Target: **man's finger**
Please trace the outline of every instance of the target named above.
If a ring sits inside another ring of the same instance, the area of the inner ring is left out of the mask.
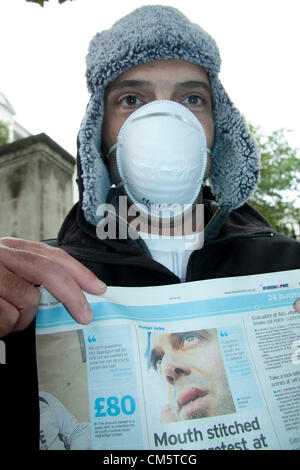
[[[299,312],[300,314],[300,299],[296,299],[298,300],[294,303],[294,306],[295,310]]]
[[[67,271],[56,262],[49,258],[43,255],[11,248],[7,249],[0,246],[0,257],[2,264],[2,271],[5,269],[16,275],[18,279],[16,286],[10,285],[6,293],[1,295],[6,299],[11,297],[13,288],[22,289],[20,278],[28,283],[42,285],[55,297],[64,304],[74,319],[81,323],[87,323],[91,321],[93,314],[80,287]],[[19,306],[20,310],[26,312],[26,301],[27,295],[22,295],[19,301]]]
[[[163,423],[173,422],[177,422],[178,420],[170,405],[168,404],[162,408],[160,416],[160,422]]]
[[[21,277],[18,276],[9,270],[0,262],[0,298],[2,298],[16,307],[19,311],[25,309],[29,308],[32,306],[39,306],[40,296],[39,292],[33,285],[33,283],[27,281]]]
[[[6,315],[11,314],[11,308],[15,309],[18,313],[18,322],[15,322],[14,331],[26,328],[30,324],[34,317],[40,302],[40,292],[33,285],[22,278],[17,276],[0,263],[0,297],[3,301],[3,309],[5,305],[8,309]],[[7,317],[5,324],[9,321]],[[13,321],[13,314],[12,312],[12,323]],[[10,309],[6,306],[9,305]]]
[[[0,338],[7,335],[8,334],[12,331],[13,331],[18,321],[19,317],[19,312],[16,307],[10,304],[10,303],[5,300],[0,298]]]
[[[38,254],[49,258],[54,261],[64,269],[77,283],[83,290],[95,295],[100,295],[104,293],[106,289],[105,283],[98,279],[91,271],[78,261],[62,250],[58,248],[52,247],[43,243],[13,238],[2,238],[1,244],[8,248]]]

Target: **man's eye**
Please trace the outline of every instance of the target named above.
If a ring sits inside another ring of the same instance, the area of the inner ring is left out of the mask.
[[[188,105],[199,105],[203,103],[203,99],[200,97],[196,95],[190,95],[183,100],[183,104]]]
[[[141,104],[141,100],[138,97],[131,95],[124,97],[121,102],[125,106],[131,107],[129,106],[135,106]]]
[[[155,362],[155,367],[156,371],[159,371],[162,363],[162,358],[158,358]]]
[[[182,341],[181,345],[182,349],[186,349],[199,345],[203,338],[200,335],[191,333],[192,334],[187,334],[182,337]]]

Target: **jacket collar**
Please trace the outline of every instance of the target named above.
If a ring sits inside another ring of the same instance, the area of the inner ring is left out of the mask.
[[[58,245],[79,245],[86,248],[93,247],[100,249],[100,245],[106,248],[108,252],[115,252],[133,255],[151,257],[145,243],[138,235],[134,238],[130,236],[123,239],[119,237],[120,230],[124,233],[124,222],[120,219],[118,219],[116,239],[111,239],[99,240],[97,233],[97,227],[87,222],[79,203],[77,203],[68,214],[62,226],[58,236]],[[203,200],[205,209],[205,224],[204,241],[207,242],[232,236],[257,234],[272,230],[267,222],[253,207],[246,203],[238,209],[231,211],[226,207],[221,207],[217,205],[212,196],[209,188],[205,188]]]

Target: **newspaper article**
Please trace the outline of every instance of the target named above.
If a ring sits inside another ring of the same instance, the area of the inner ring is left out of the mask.
[[[149,450],[245,450],[300,449],[300,315],[294,311],[293,304],[300,295],[300,270],[195,282],[158,287],[132,288],[109,287],[103,296],[86,295],[94,313],[94,321],[86,326],[76,323],[61,304],[41,287],[41,302],[37,317],[36,332],[40,409],[40,449]]]

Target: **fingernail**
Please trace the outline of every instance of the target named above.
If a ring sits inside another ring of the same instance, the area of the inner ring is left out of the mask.
[[[84,323],[90,323],[93,319],[93,312],[89,304],[85,304],[81,317]]]
[[[102,291],[106,290],[106,286],[107,287],[105,283],[99,279],[97,278],[96,277],[95,282],[96,288],[100,289]]]

